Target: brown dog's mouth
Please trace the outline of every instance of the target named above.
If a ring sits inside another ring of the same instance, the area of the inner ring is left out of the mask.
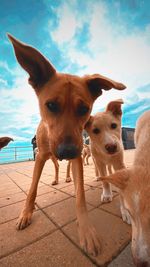
[[[75,146],[77,145],[72,144],[68,144],[62,143],[58,145],[55,155],[59,160],[63,160],[64,159],[68,160],[77,158],[81,153],[79,149]]]

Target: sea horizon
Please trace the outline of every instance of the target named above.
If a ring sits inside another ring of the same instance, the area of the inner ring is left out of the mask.
[[[5,147],[0,150],[0,164],[11,163],[15,162],[24,161],[33,160],[33,147],[31,143],[31,140],[27,141],[15,141],[10,143]]]

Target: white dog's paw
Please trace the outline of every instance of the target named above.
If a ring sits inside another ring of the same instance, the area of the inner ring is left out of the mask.
[[[104,203],[108,203],[112,201],[113,197],[112,193],[110,192],[102,192],[101,198],[101,202]]]
[[[125,222],[130,225],[131,223],[131,221],[129,213],[126,209],[121,207],[121,212],[122,220]]]
[[[98,237],[94,227],[90,225],[84,225],[84,227],[79,227],[78,231],[79,229],[80,244],[83,250],[87,253],[95,257],[96,256],[101,253],[101,245]]]

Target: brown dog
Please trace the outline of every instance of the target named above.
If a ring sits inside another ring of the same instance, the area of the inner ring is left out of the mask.
[[[12,138],[8,137],[0,137],[0,151],[3,147],[7,146],[10,141],[14,141]]]
[[[42,170],[47,159],[48,159],[53,155],[60,160],[65,159],[71,160],[73,176],[76,190],[76,207],[80,242],[82,247],[91,254],[96,255],[99,251],[100,244],[95,231],[89,221],[85,201],[83,174],[83,168],[81,154],[83,142],[82,139],[82,133],[85,124],[89,118],[93,103],[98,96],[102,94],[102,89],[107,90],[114,88],[121,90],[126,89],[123,84],[116,82],[98,74],[79,77],[74,75],[58,73],[49,61],[39,52],[34,48],[20,42],[10,35],[8,36],[13,45],[17,59],[20,64],[29,74],[29,82],[34,89],[39,101],[40,112],[42,118],[37,131],[37,143],[39,152],[36,158],[31,187],[24,207],[19,218],[17,228],[22,229],[26,227],[31,223],[31,219],[34,208],[34,202],[36,197],[38,184]]]

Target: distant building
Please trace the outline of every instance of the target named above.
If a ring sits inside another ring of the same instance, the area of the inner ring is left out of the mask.
[[[124,149],[133,149],[135,148],[134,139],[134,134],[135,130],[134,128],[122,127],[122,139],[124,147]]]

